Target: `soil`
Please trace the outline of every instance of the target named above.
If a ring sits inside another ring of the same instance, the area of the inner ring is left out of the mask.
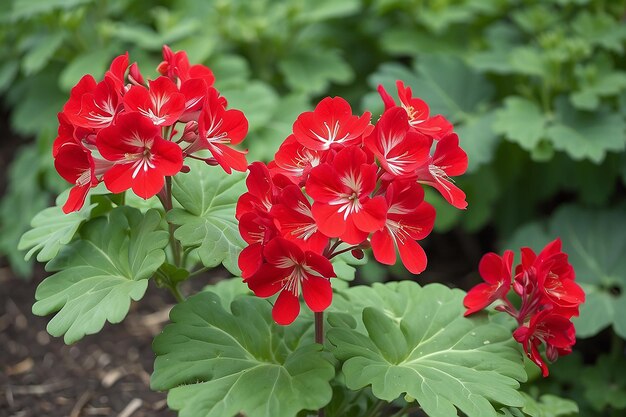
[[[24,281],[12,277],[8,268],[2,268],[0,275],[0,417],[75,417],[98,416],[139,417],[173,417],[177,414],[167,408],[165,393],[154,392],[149,389],[149,380],[153,367],[154,356],[151,347],[152,340],[167,321],[173,298],[162,290],[150,287],[142,303],[133,303],[129,314],[123,323],[115,325],[107,324],[99,334],[88,336],[75,344],[66,346],[61,338],[53,338],[45,331],[49,317],[36,317],[31,312],[36,286],[40,280]]]

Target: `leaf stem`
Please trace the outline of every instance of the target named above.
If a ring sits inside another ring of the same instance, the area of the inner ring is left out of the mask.
[[[383,400],[379,399],[369,411],[365,416],[366,417],[374,417],[378,416],[379,411],[383,408],[386,402]]]
[[[315,326],[315,343],[324,344],[324,317],[323,312],[314,312]],[[325,413],[324,406],[318,410],[318,417],[325,417]]]
[[[182,267],[181,262],[181,247],[179,242],[174,236],[175,227],[172,223],[168,222],[169,230],[169,238],[173,256],[174,265],[178,267]],[[162,200],[166,213],[172,210],[173,206],[172,195],[172,179],[169,175],[166,178],[164,198]]]
[[[168,287],[170,291],[173,295],[177,302],[180,302],[178,303],[185,301],[185,297],[184,296],[180,291],[177,284],[176,285],[168,286]]]

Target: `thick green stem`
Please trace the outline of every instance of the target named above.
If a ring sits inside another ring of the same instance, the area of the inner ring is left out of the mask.
[[[185,297],[183,295],[180,291],[177,284],[169,286],[168,287],[168,288],[175,298],[178,303],[185,301]]]
[[[170,243],[173,255],[173,261],[174,265],[178,267],[182,267],[181,260],[182,260],[181,255],[182,249],[179,242],[174,236],[175,226],[171,223],[168,222],[169,228],[169,235]],[[171,177],[167,176],[166,178],[165,191],[162,200],[166,213],[173,209],[172,193],[172,181]]]

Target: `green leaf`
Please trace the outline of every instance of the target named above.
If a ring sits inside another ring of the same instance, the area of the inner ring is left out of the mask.
[[[31,17],[38,14],[48,13],[56,9],[64,9],[68,10],[84,4],[87,4],[93,2],[93,0],[13,0],[12,19],[17,20]]]
[[[509,140],[518,144],[524,149],[530,151],[535,149],[545,134],[547,120],[543,113],[537,104],[525,98],[514,96],[508,96],[504,102],[504,107],[496,112],[496,119],[493,125],[493,129],[498,133],[503,134]]]
[[[286,84],[295,92],[302,92],[310,95],[321,94],[327,90],[331,82],[343,84],[351,82],[354,78],[354,74],[351,68],[345,61],[338,50],[319,49],[308,47],[298,48],[284,59],[280,61],[278,65],[285,79]]]
[[[576,108],[584,110],[596,110],[600,103],[600,99],[603,97],[613,96],[618,94],[626,88],[626,72],[614,70],[610,57],[602,55],[591,64],[586,66],[577,66],[575,72],[579,86],[578,90],[574,92],[570,95],[571,102]]]
[[[56,32],[58,33],[41,35],[34,47],[22,58],[22,70],[26,76],[39,72],[49,61],[55,54],[57,50],[62,44],[66,36],[66,32]]]
[[[69,91],[86,74],[92,74],[96,79],[100,79],[108,68],[113,54],[110,48],[98,48],[76,56],[63,70],[59,77],[59,87],[64,91]]]
[[[576,16],[572,24],[572,28],[574,32],[591,44],[600,46],[608,50],[621,54],[623,51],[623,43],[626,38],[626,28],[612,16],[603,12],[593,14],[586,10],[584,10]]]
[[[538,399],[534,399],[529,395],[522,392],[522,394],[526,402],[522,410],[526,415],[533,417],[555,417],[568,416],[578,414],[578,406],[574,401],[547,394],[542,396]]]
[[[466,173],[469,174],[477,171],[479,167],[492,161],[496,148],[500,141],[498,136],[492,127],[496,119],[496,114],[491,111],[485,113],[468,116],[464,122],[457,126],[455,126],[455,130],[459,137],[461,146],[468,156],[468,167]]]
[[[47,329],[52,336],[63,336],[66,343],[73,343],[88,334],[93,334],[101,330],[107,320],[112,323],[120,323],[128,312],[131,299],[136,301],[142,298],[148,284],[148,280],[165,260],[164,248],[168,241],[168,233],[160,229],[161,217],[157,211],[150,211],[143,215],[137,210],[121,207],[110,212],[107,218],[101,217],[90,221],[81,228],[81,238],[61,250],[57,257],[47,264],[46,269],[56,273],[43,281],[37,289],[35,296],[37,301],[33,306],[33,314],[45,315],[59,311],[48,325]]]
[[[623,372],[626,368],[626,360],[623,356],[611,357],[603,355],[598,360],[592,367],[585,367],[579,378],[585,388],[584,397],[592,406],[596,411],[603,411],[607,409],[613,409],[617,410],[626,409],[626,373]]]
[[[21,238],[18,244],[18,250],[28,250],[25,256],[25,260],[29,260],[36,252],[38,262],[45,262],[54,258],[62,247],[71,241],[82,223],[89,219],[92,209],[97,205],[93,205],[86,204],[81,210],[67,214],[62,211],[61,206],[67,197],[67,193],[63,193],[57,200],[57,206],[47,208],[40,212],[32,219],[31,224],[32,229],[26,232]]]
[[[359,0],[345,0],[339,2],[335,0],[319,0],[313,3],[305,1],[306,2],[300,2],[301,9],[298,16],[297,21],[303,23],[309,23],[318,22],[326,20],[335,19],[352,15],[359,11],[361,5]]]
[[[232,302],[236,299],[243,296],[252,295],[252,293],[241,277],[234,277],[222,279],[216,283],[208,285],[203,288],[203,291],[208,291],[218,295],[220,303],[225,310],[229,310]]]
[[[244,180],[246,175],[239,173],[227,174],[219,167],[210,167],[200,161],[187,161],[192,171],[174,177],[172,191],[174,198],[183,208],[175,208],[167,214],[167,220],[178,226],[174,235],[186,248],[197,247],[199,256],[203,264],[207,267],[213,267],[223,263],[228,270],[236,276],[240,273],[237,263],[238,256],[245,244],[239,233],[238,224],[235,218],[235,211],[237,200],[246,190]]]
[[[623,118],[618,114],[605,107],[601,107],[595,112],[583,112],[575,110],[565,97],[559,97],[556,101],[556,122],[546,130],[546,135],[551,141],[555,149],[564,151],[574,160],[588,159],[596,163],[603,162],[607,151],[623,151],[626,144],[625,130],[626,124]]]
[[[152,389],[163,390],[169,389],[168,405],[179,412],[180,417],[226,417],[241,414],[259,417],[295,417],[300,410],[316,410],[330,402],[332,392],[329,382],[334,375],[334,367],[322,354],[320,345],[314,344],[310,332],[303,336],[312,324],[309,319],[307,326],[281,327],[271,320],[271,306],[267,301],[252,296],[236,298],[228,310],[224,308],[218,296],[210,292],[204,292],[190,298],[172,309],[170,316],[172,322],[154,341],[153,348],[157,357],[151,383]]]
[[[348,304],[357,312],[363,307],[362,320],[354,329],[349,320],[342,320],[338,314],[328,317],[332,327],[327,334],[336,357],[344,363],[342,368],[348,388],[355,390],[371,385],[374,396],[390,402],[405,393],[416,399],[426,414],[432,417],[446,417],[457,415],[457,409],[469,416],[497,416],[492,402],[512,406],[522,406],[524,401],[517,391],[519,381],[526,380],[520,353],[508,329],[489,322],[486,316],[470,319],[463,317],[463,292],[435,284],[422,287],[413,282],[404,281],[385,284],[375,284],[371,287],[354,287],[345,292]]]
[[[554,215],[548,224],[536,223],[524,227],[517,232],[507,244],[506,248],[517,250],[523,246],[528,246],[538,252],[550,241],[557,237],[562,239],[564,252],[568,253],[569,259],[576,273],[576,278],[587,294],[586,302],[580,307],[580,316],[574,319],[578,337],[589,337],[596,334],[607,326],[613,324],[614,330],[622,337],[626,338],[626,259],[623,255],[626,251],[626,236],[623,232],[626,228],[626,213],[625,209],[605,210],[586,210],[573,206],[560,208]]]
[[[311,109],[309,101],[303,94],[290,94],[281,98],[274,110],[271,120],[259,129],[248,136],[245,142],[249,149],[249,160],[255,160],[268,161],[273,159],[275,153],[287,136],[291,134],[293,123],[301,113]]]
[[[10,85],[14,79],[18,72],[19,68],[19,63],[16,61],[10,60],[12,61],[7,61],[3,63],[0,67],[0,92],[4,92]]]
[[[243,85],[225,88],[221,91],[223,96],[227,98],[229,104],[229,108],[234,108],[239,109],[244,112],[249,123],[249,130],[252,132],[266,125],[273,115],[278,102],[278,97],[275,91],[268,85],[259,81],[250,81]]]

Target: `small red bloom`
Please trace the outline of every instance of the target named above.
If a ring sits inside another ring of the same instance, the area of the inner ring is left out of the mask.
[[[159,77],[153,81],[149,81],[149,88],[142,86],[133,85],[123,98],[125,109],[127,111],[136,111],[149,118],[156,126],[170,126],[177,122],[185,109],[185,96],[181,94],[175,84],[168,77]]]
[[[468,316],[485,308],[498,299],[504,299],[511,287],[512,267],[514,253],[507,249],[502,257],[494,253],[489,253],[483,256],[479,265],[479,272],[485,283],[478,284],[468,292],[464,299],[464,305],[467,309],[464,315]]]
[[[277,237],[266,245],[263,252],[266,261],[253,276],[246,281],[251,290],[259,297],[268,297],[280,292],[272,311],[273,318],[278,324],[287,325],[293,322],[299,314],[300,308],[299,295],[301,290],[305,302],[312,311],[320,312],[326,309],[332,302],[332,290],[329,278],[336,276],[329,260],[322,256],[309,251],[304,251],[295,243],[283,238]]]
[[[104,75],[114,81],[115,86],[118,91],[123,92],[125,85],[125,74],[129,64],[129,56],[127,51],[126,53],[115,58],[112,62],[109,69]]]
[[[280,198],[278,198],[279,203],[272,206],[271,213],[280,225],[281,232],[284,237],[291,240],[297,241],[299,245],[305,249],[321,254],[328,244],[329,238],[320,232],[312,214],[311,205],[299,187],[295,185],[289,185],[283,189]]]
[[[245,152],[237,150],[228,146],[240,143],[248,133],[248,122],[243,113],[235,109],[226,110],[217,90],[211,87],[208,91],[206,101],[200,114],[198,122],[199,139],[186,149],[186,153],[190,154],[200,149],[208,149],[221,167],[229,174],[234,170],[242,172],[246,171],[248,165],[245,156]]]
[[[541,368],[543,377],[547,377],[549,373],[548,367],[539,353],[538,348],[541,344],[546,344],[546,353],[550,360],[554,361],[561,355],[571,353],[571,348],[575,343],[575,327],[569,319],[551,311],[550,308],[537,313],[532,316],[528,325],[520,326],[513,334],[515,340],[522,344],[527,355],[535,364]]]
[[[432,230],[436,214],[434,208],[423,200],[425,193],[419,184],[409,181],[400,181],[396,180],[390,184],[386,191],[385,196],[388,207],[385,226],[382,230],[374,232],[371,241],[371,245],[375,258],[383,264],[392,265],[396,262],[396,247],[398,248],[403,264],[413,274],[420,274],[426,267],[427,259],[423,249],[416,241],[425,238]]]
[[[66,142],[59,147],[54,161],[55,167],[59,174],[67,181],[75,185],[70,192],[68,200],[63,206],[63,213],[68,213],[79,210],[83,207],[88,191],[97,185],[98,181],[95,175],[95,167],[93,159],[90,152],[82,146],[73,142]]]
[[[143,116],[139,112],[122,113],[116,120],[115,124],[100,131],[97,136],[96,142],[98,149],[103,157],[116,164],[104,174],[104,182],[108,189],[114,193],[122,192],[130,188],[139,196],[146,199],[156,195],[162,188],[164,184],[164,177],[174,175],[181,170],[183,162],[182,151],[178,145],[160,137],[160,129],[152,123],[151,119]]]
[[[186,52],[182,51],[173,52],[167,45],[164,45],[162,49],[164,61],[163,61],[158,65],[157,70],[159,73],[168,77],[172,80],[178,82],[183,82],[192,79],[203,79],[208,87],[212,86],[214,82],[214,75],[210,69],[202,65],[190,65]]]
[[[312,150],[304,146],[296,140],[295,135],[289,135],[281,145],[275,155],[274,160],[270,167],[273,172],[280,173],[289,178],[294,184],[303,185],[306,180],[311,169],[319,165],[327,152]]]
[[[378,196],[373,198],[369,197],[376,185],[376,178],[377,166],[368,159],[366,153],[357,146],[346,148],[338,152],[331,163],[324,163],[312,169],[306,184],[306,192],[313,198],[312,213],[320,231],[330,237],[340,237],[345,243],[358,244],[367,238],[368,234],[384,227],[386,218],[387,207],[384,197]]]
[[[428,161],[432,139],[411,130],[407,122],[407,113],[399,107],[394,107],[384,112],[371,134],[364,139],[367,148],[374,153],[385,170],[393,176],[404,176],[411,175],[420,166]]]
[[[465,193],[459,188],[455,186],[451,177],[462,175],[467,170],[468,160],[467,155],[459,145],[459,140],[457,135],[453,133],[440,139],[437,143],[434,154],[428,162],[417,169],[417,178],[419,182],[429,185],[438,190],[448,203],[459,209],[464,209],[468,206],[465,197]]]
[[[352,110],[349,104],[341,97],[327,97],[318,104],[313,112],[305,112],[300,115],[293,126],[293,132],[297,140],[304,146],[312,150],[324,151],[336,146],[341,147],[360,143],[361,137],[368,127],[371,115],[368,111],[359,117],[352,114]]]
[[[453,125],[440,115],[430,117],[430,111],[428,105],[421,99],[412,97],[412,92],[410,87],[405,87],[403,81],[398,80],[396,84],[400,101],[402,107],[408,115],[408,121],[412,129],[437,140],[453,132]],[[378,90],[387,110],[396,106],[394,99],[386,92],[382,85],[379,85]]]
[[[78,126],[91,129],[100,129],[109,126],[121,108],[121,103],[120,92],[117,87],[116,82],[111,77],[105,76],[104,80],[96,84],[94,79],[89,74],[81,79],[76,87],[73,88],[68,102],[64,107],[63,111],[72,124]]]

